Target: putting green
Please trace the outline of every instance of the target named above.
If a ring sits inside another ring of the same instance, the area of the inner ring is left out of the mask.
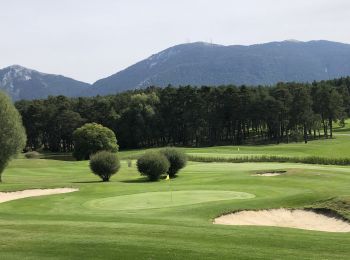
[[[252,194],[243,192],[227,191],[203,190],[187,190],[189,191],[157,192],[151,192],[111,197],[100,199],[92,200],[84,204],[86,207],[107,210],[131,210],[170,207],[194,204],[217,201],[239,199],[250,199],[256,196]]]

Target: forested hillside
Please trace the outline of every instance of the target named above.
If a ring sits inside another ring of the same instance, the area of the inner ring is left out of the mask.
[[[111,128],[116,134],[121,148],[149,147],[170,145],[197,146],[232,144],[302,141],[323,137],[332,137],[332,125],[337,119],[341,121],[349,115],[350,107],[350,77],[336,80],[309,84],[282,83],[272,87],[223,86],[219,87],[195,87],[189,86],[177,88],[172,87],[160,88],[148,88],[144,90],[130,91],[110,96],[87,98],[68,98],[63,96],[53,97],[44,100],[20,101],[15,104],[22,116],[27,132],[29,149],[35,149],[42,147],[51,151],[71,151],[73,147],[72,138],[72,132],[86,122],[95,122]]]
[[[283,41],[245,46],[237,45],[226,46],[201,42],[177,45],[157,53],[106,78],[98,80],[92,85],[59,75],[47,74],[16,65],[0,69],[0,89],[8,93],[13,100],[46,98],[50,95],[63,95],[69,97],[91,96],[116,94],[128,90],[143,89],[150,86],[165,87],[169,85],[178,86],[213,86],[233,84],[240,85],[244,84],[256,86],[261,85],[268,86],[283,82],[293,82],[304,83],[316,80],[327,80],[335,78],[350,76],[350,44],[326,41],[312,41],[308,42],[290,41]]]
[[[118,92],[151,86],[165,87],[169,84],[175,86],[184,85],[193,85],[197,86],[208,85],[216,86],[225,84],[248,85],[272,85],[281,82],[297,82],[301,83],[338,78],[350,75],[350,45],[341,43],[326,41],[314,41],[304,42],[289,40],[290,41],[274,42],[246,46],[238,45],[226,46],[201,42],[191,43],[174,46],[155,54],[150,57],[93,84],[91,92],[96,95],[114,94]]]

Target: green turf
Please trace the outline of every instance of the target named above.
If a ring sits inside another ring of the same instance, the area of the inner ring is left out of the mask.
[[[81,162],[35,159],[18,159],[13,161],[4,173],[4,183],[0,185],[0,190],[17,190],[31,188],[60,187],[76,187],[81,190],[73,193],[23,199],[0,204],[0,259],[273,259],[350,259],[350,234],[309,231],[285,228],[265,227],[243,227],[212,225],[212,219],[223,213],[243,209],[277,208],[282,207],[296,208],[330,202],[334,197],[339,201],[347,201],[350,196],[350,167],[340,166],[326,166],[283,163],[189,163],[171,183],[164,180],[154,183],[145,182],[144,178],[138,175],[134,160],[131,169],[127,165],[127,161],[123,159],[121,171],[108,183],[102,183],[88,170],[88,162]],[[254,173],[269,170],[287,170],[287,173],[273,177],[257,177]],[[341,213],[350,219],[350,213],[337,202],[336,206],[342,209]],[[222,151],[227,148],[218,147],[209,149]]]
[[[330,158],[350,158],[350,120],[347,120],[345,127],[340,127],[336,125],[335,126],[333,139],[326,139],[322,138],[319,140],[311,141],[306,144],[302,142],[296,142],[275,144],[263,145],[252,145],[230,146],[219,146],[195,148],[178,148],[184,150],[188,155],[203,157],[226,157],[249,156],[270,155],[277,156],[300,157],[307,157],[312,156]],[[133,158],[134,159],[143,154],[147,150],[129,150],[125,151],[121,151],[119,156],[123,159]],[[147,149],[150,150],[158,150],[156,149]]]
[[[251,145],[229,146],[199,147],[201,148],[179,148],[189,155],[201,157],[222,157],[226,158],[244,156],[252,156],[267,155],[289,157],[308,157],[312,156],[330,158],[350,158],[350,120],[347,120],[345,127],[340,127],[336,125],[335,126],[333,139],[326,139],[322,138],[319,140],[311,141],[306,144],[302,142],[296,142],[275,144],[263,145]],[[124,150],[120,151],[119,155],[121,159],[133,159],[137,158],[143,154],[148,150],[158,150],[158,148],[150,148],[152,149],[130,150]],[[49,153],[44,155],[45,158],[59,160],[74,160],[69,154],[53,154]]]
[[[133,210],[157,208],[172,207],[215,201],[239,199],[247,199],[255,197],[254,195],[248,193],[231,191],[211,190],[197,190],[175,191],[171,191],[172,188],[169,182],[169,191],[163,192],[148,192],[129,195],[118,196],[101,199],[92,200],[84,205],[95,209],[108,210]]]
[[[187,153],[194,155],[210,156],[215,155],[225,156],[248,155],[267,155],[265,154],[281,156],[316,156],[332,158],[339,158],[350,157],[350,149],[348,148],[350,145],[350,136],[345,136],[335,135],[334,139],[310,141],[309,143],[305,144],[301,142],[297,143],[281,144],[275,144],[255,146],[251,145],[243,146],[233,146],[211,147],[203,149],[200,148],[186,149]]]

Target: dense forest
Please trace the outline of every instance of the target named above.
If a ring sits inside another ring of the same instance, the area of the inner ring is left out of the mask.
[[[49,97],[48,99],[16,102],[16,106],[22,116],[28,139],[28,149],[34,150],[42,148],[55,152],[67,152],[73,149],[72,133],[75,129],[88,122],[96,122],[113,130],[118,138],[118,142],[121,148],[153,147],[170,145],[179,146],[204,146],[255,143],[271,143],[305,141],[320,138],[332,138],[333,122],[343,122],[350,113],[350,78],[342,78],[336,80],[317,82],[310,84],[282,83],[269,87],[225,86],[211,87],[207,86],[197,87],[190,86],[178,87],[169,86],[165,88],[150,87],[146,89],[130,91],[114,95],[89,98],[68,98],[63,96]]]

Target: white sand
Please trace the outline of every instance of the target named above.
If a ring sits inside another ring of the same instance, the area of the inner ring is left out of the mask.
[[[310,211],[304,210],[273,209],[271,210],[249,211],[242,211],[222,216],[215,219],[213,224],[234,225],[242,225],[265,226],[285,227],[312,230],[332,232],[350,232],[350,224],[346,221]]]
[[[78,191],[78,189],[72,188],[55,188],[53,189],[34,189],[26,190],[11,192],[0,192],[0,203],[30,197],[42,196],[49,195],[67,193]]]
[[[262,173],[260,174],[254,174],[254,176],[256,176],[269,177],[281,175],[281,173]]]
[[[262,172],[254,174],[254,176],[260,176],[265,177],[263,176],[267,177],[278,176],[282,174],[286,174],[288,172],[284,171],[272,171],[270,172]]]

